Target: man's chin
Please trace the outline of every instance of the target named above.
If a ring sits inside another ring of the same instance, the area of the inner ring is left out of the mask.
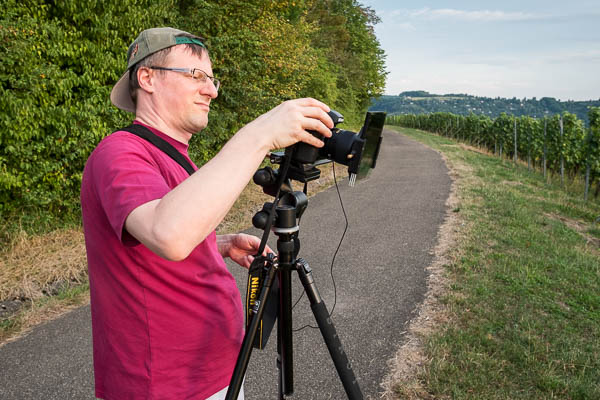
[[[208,124],[208,119],[198,119],[196,120],[192,120],[190,125],[192,129],[190,131],[195,133],[199,133],[200,132],[206,128]]]

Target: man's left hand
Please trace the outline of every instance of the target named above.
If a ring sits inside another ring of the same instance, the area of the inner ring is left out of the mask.
[[[251,235],[240,233],[239,234],[219,235],[217,237],[217,245],[220,253],[224,258],[228,257],[243,267],[248,268],[251,264],[260,245],[260,239]],[[273,251],[266,245],[262,255],[264,256]]]

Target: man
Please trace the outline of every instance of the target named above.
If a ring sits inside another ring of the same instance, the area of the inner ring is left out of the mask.
[[[96,396],[103,399],[224,399],[243,336],[243,314],[239,291],[223,260],[226,256],[247,268],[259,246],[258,238],[244,234],[217,236],[215,230],[270,149],[287,147],[301,140],[319,148],[323,144],[306,131],[315,130],[328,137],[333,126],[326,105],[314,99],[299,99],[283,103],[245,126],[233,136],[214,158],[190,175],[178,163],[152,144],[130,132],[118,131],[103,140],[88,159],[82,179],[81,200],[90,281]],[[186,149],[190,138],[207,126],[211,100],[217,98],[219,83],[213,76],[211,62],[202,38],[171,28],[156,28],[143,31],[128,49],[128,69],[112,90],[111,100],[116,107],[135,113],[135,122],[172,145],[191,164]]]

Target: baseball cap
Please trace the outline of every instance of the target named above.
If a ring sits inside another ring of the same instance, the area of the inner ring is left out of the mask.
[[[135,113],[135,105],[129,91],[129,72],[132,67],[139,62],[150,55],[164,49],[175,45],[188,43],[191,44],[196,44],[206,48],[201,38],[177,29],[168,27],[145,29],[128,48],[127,57],[128,64],[125,72],[112,89],[110,97],[112,104],[118,108],[130,112]]]

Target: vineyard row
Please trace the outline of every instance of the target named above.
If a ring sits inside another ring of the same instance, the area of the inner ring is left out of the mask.
[[[423,130],[459,140],[472,145],[485,148],[501,157],[509,157],[515,161],[520,160],[527,161],[529,169],[539,167],[546,177],[547,172],[560,173],[562,184],[567,174],[572,179],[585,173],[585,196],[587,200],[590,184],[596,182],[595,197],[600,193],[600,107],[590,107],[588,115],[590,123],[589,128],[575,115],[567,112],[541,118],[525,116],[518,117],[502,114],[496,118],[473,114],[465,116],[450,113],[412,114],[390,115],[387,119],[387,124]]]

